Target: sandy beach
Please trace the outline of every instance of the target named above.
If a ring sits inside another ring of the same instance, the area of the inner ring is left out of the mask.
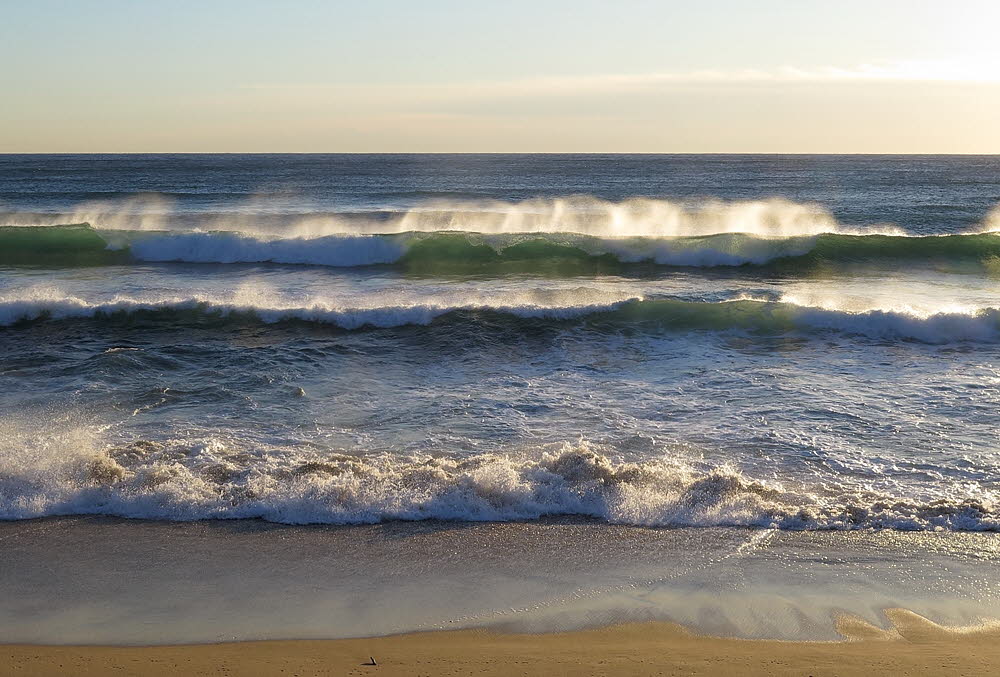
[[[318,641],[280,641],[144,647],[108,647],[9,645],[2,647],[4,675],[227,675],[505,675],[716,675],[732,672],[742,675],[801,675],[850,677],[854,675],[985,675],[1000,667],[1000,633],[996,628],[946,629],[906,610],[886,610],[892,629],[884,630],[857,619],[843,618],[838,625],[845,641],[827,642],[795,642],[725,639],[696,635],[675,624],[659,623],[632,624],[568,633],[544,634],[507,634],[479,631],[421,633],[365,639]]]

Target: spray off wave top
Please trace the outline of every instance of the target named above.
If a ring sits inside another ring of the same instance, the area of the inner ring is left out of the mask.
[[[846,227],[820,206],[778,199],[740,202],[705,201],[695,204],[647,199],[608,202],[588,197],[518,202],[430,202],[406,212],[337,214],[271,214],[265,213],[198,214],[196,222],[156,201],[85,205],[59,218],[10,213],[0,216],[8,225],[0,227],[0,265],[110,265],[140,262],[261,263],[347,267],[378,265],[399,265],[424,268],[498,265],[543,266],[554,263],[601,267],[635,264],[694,267],[788,264],[790,268],[824,263],[904,259],[992,261],[1000,256],[1000,237],[993,231],[1000,219],[992,215],[977,233],[918,237],[891,226]]]

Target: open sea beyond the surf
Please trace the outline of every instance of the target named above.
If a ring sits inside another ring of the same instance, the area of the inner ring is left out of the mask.
[[[716,634],[797,638],[836,636],[829,621],[846,610],[879,624],[881,609],[901,605],[941,622],[965,624],[1000,615],[997,536],[1000,524],[1000,156],[321,155],[0,155],[0,597],[0,637],[5,641],[130,643],[353,636],[483,624],[546,630],[629,619],[668,618]]]

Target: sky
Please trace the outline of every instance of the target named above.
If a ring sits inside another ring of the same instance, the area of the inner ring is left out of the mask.
[[[996,0],[530,0],[212,0],[155,2],[115,0],[0,0],[0,152],[585,152],[1000,153],[1000,3]]]

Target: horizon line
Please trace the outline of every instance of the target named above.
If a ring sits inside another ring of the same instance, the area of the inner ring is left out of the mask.
[[[964,156],[977,157],[1000,156],[1000,152],[822,152],[742,151],[711,151],[707,152],[687,151],[678,152],[662,151],[147,151],[0,151],[0,156],[40,155],[582,155],[716,156],[920,156]]]

